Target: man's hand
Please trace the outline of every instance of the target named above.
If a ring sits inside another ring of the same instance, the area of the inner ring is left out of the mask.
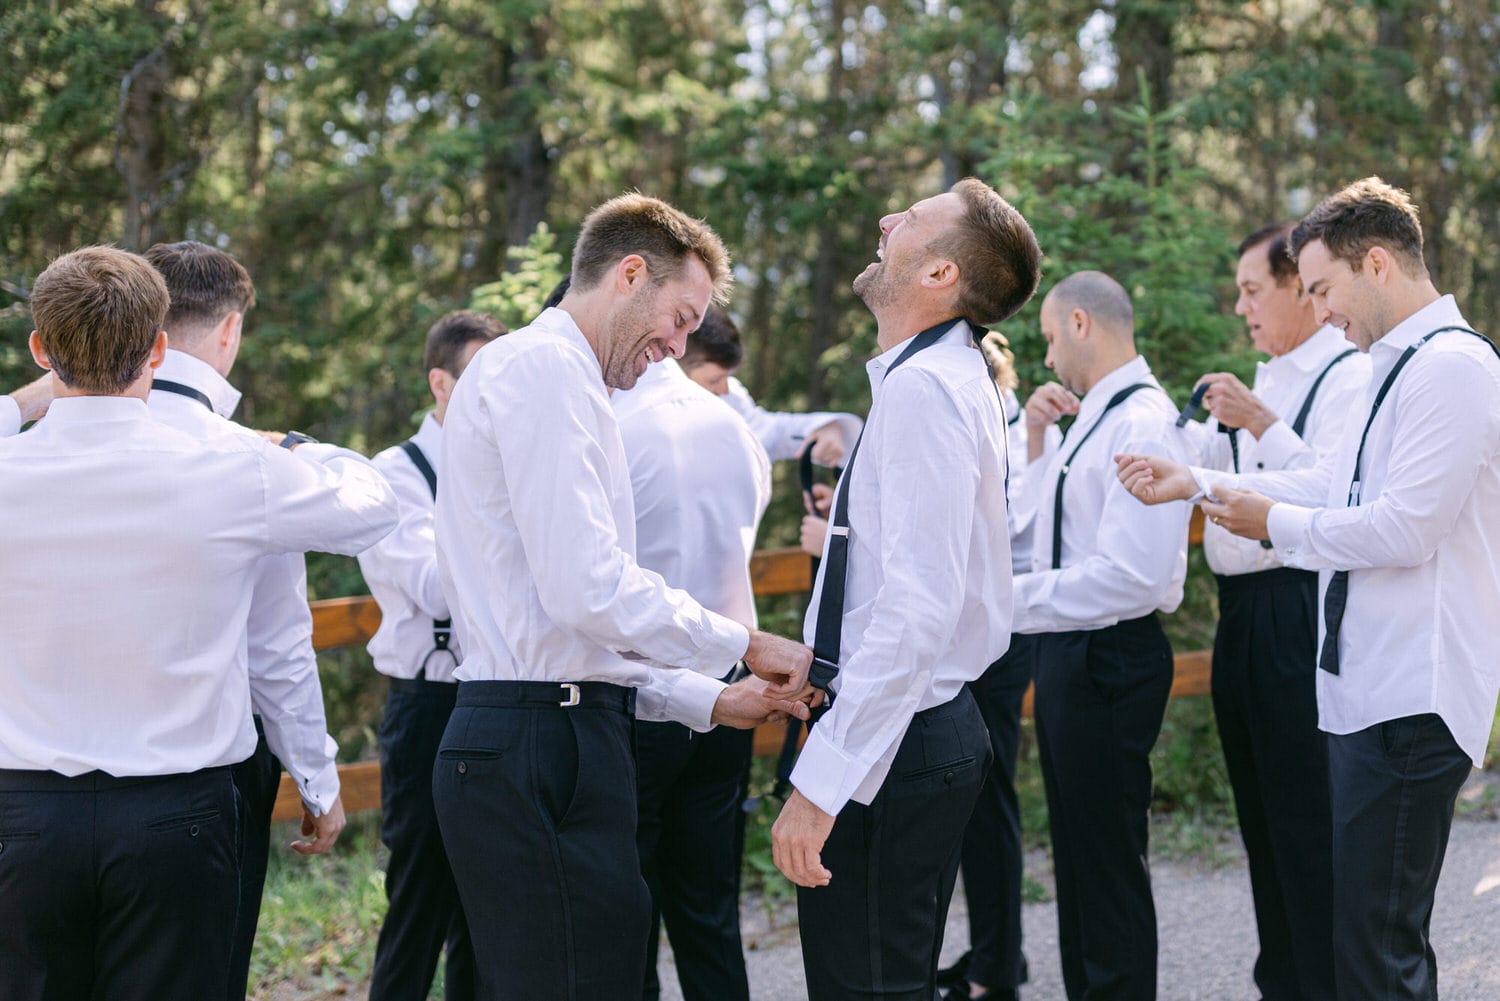
[[[1205,499],[1200,504],[1206,516],[1215,524],[1238,536],[1253,540],[1269,540],[1268,515],[1275,503],[1263,495],[1254,492],[1223,487],[1216,487],[1213,492],[1218,501]]]
[[[805,515],[802,521],[800,531],[800,546],[804,552],[814,557],[821,557],[829,524],[828,519],[811,515]]]
[[[825,886],[830,882],[832,873],[821,864],[820,855],[834,824],[835,818],[817,807],[795,788],[772,827],[773,860],[778,869],[796,885],[807,887]]]
[[[306,856],[322,854],[326,852],[333,846],[346,823],[345,811],[342,805],[341,797],[336,797],[330,809],[322,816],[314,817],[309,808],[304,803],[301,832],[304,837],[315,837],[312,841],[294,841],[289,846],[297,853]]]
[[[1045,450],[1045,430],[1056,423],[1063,415],[1077,415],[1080,404],[1079,399],[1059,383],[1054,382],[1045,384],[1038,388],[1026,402],[1025,409],[1028,438],[1028,460],[1033,462],[1039,460]]]
[[[1128,454],[1114,455],[1119,479],[1129,492],[1144,504],[1154,505],[1176,500],[1188,501],[1200,491],[1187,466],[1165,457]]]
[[[41,377],[9,394],[16,402],[21,414],[21,421],[23,425],[39,419],[45,415],[54,397],[54,375],[49,372]]]
[[[273,445],[281,445],[285,437],[285,432],[260,430],[255,432],[269,441]]]
[[[750,677],[725,688],[716,701],[711,718],[713,725],[725,725],[739,729],[751,729],[765,722],[783,722],[791,716],[804,721],[811,716],[807,702],[802,700],[774,698],[767,694],[768,684],[759,678]],[[803,700],[823,693],[809,687],[804,693],[798,693]]]
[[[822,483],[814,483],[811,488],[811,502],[804,492],[804,508],[808,514],[818,516],[824,519],[829,518],[834,490],[832,486]]]
[[[803,447],[799,452],[798,456],[810,449],[812,458],[815,463],[828,467],[835,467],[840,465],[846,453],[847,445],[842,427],[839,421],[835,420],[819,428],[807,435]]]
[[[749,645],[743,659],[754,675],[770,683],[767,693],[776,698],[796,698],[805,690],[813,655],[810,648],[801,643],[758,630],[751,630]]]
[[[1225,427],[1245,429],[1257,439],[1278,419],[1274,412],[1265,406],[1240,379],[1230,373],[1210,373],[1200,379],[1198,385],[1208,384],[1208,388],[1203,398],[1203,404],[1214,418]]]

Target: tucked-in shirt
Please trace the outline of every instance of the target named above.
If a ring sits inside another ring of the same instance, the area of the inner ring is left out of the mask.
[[[1347,423],[1356,419],[1370,377],[1370,358],[1360,353],[1335,363],[1319,386],[1301,438],[1291,427],[1314,383],[1329,364],[1353,348],[1340,329],[1325,325],[1291,351],[1258,363],[1252,393],[1279,418],[1257,439],[1247,430],[1238,431],[1239,472],[1274,471],[1309,467],[1340,441]],[[1203,541],[1208,567],[1220,575],[1238,575],[1270,569],[1283,565],[1274,550],[1235,535],[1212,523],[1205,523]],[[1205,423],[1188,425],[1192,461],[1198,466],[1220,470],[1235,470],[1229,435],[1220,432],[1218,422],[1212,418]]]
[[[749,638],[745,626],[708,610],[635,561],[635,513],[627,458],[596,355],[568,312],[552,307],[527,326],[481,348],[457,384],[446,415],[436,526],[441,571],[465,657],[455,676],[461,680],[601,681],[638,688],[637,715],[646,720],[674,719],[705,731],[722,687],[717,681],[745,654]]]
[[[1103,378],[1083,396],[1078,415],[1058,447],[1049,443],[1027,485],[1030,506],[1036,511],[1032,551],[1033,571],[1015,579],[1015,620],[1017,633],[1048,633],[1099,629],[1158,611],[1171,612],[1181,603],[1186,572],[1187,523],[1191,510],[1184,505],[1145,506],[1136,501],[1118,481],[1113,455],[1130,451],[1184,458],[1184,444],[1174,425],[1177,412],[1139,355]],[[1063,485],[1061,568],[1052,569],[1055,497],[1063,464],[1082,440]],[[1107,412],[1106,405],[1116,393],[1137,382],[1147,385]],[[1085,440],[1081,436],[1101,420],[1097,430]]]
[[[377,670],[390,677],[410,679],[421,674],[428,681],[451,682],[462,654],[457,638],[450,635],[448,650],[438,649],[433,624],[451,617],[438,568],[433,495],[426,479],[403,448],[398,445],[378,453],[372,461],[390,483],[398,501],[400,517],[395,531],[358,557],[365,581],[381,609],[381,624],[367,647]],[[430,412],[413,439],[435,472],[442,468],[442,427]]]
[[[312,619],[308,604],[304,556],[300,552],[264,557],[251,578],[252,597],[246,625],[251,706],[262,718],[267,744],[296,782],[305,804],[316,816],[326,813],[340,792],[336,761],[337,743],[328,735],[323,697],[312,640]],[[208,364],[184,352],[169,350],[155,378],[175,382],[205,394],[213,409],[190,397],[153,389],[147,407],[155,419],[199,439],[225,433],[256,434],[228,419],[240,401],[240,394]]]
[[[1323,640],[1322,598],[1333,570],[1349,570],[1347,603],[1339,635],[1340,675],[1317,671],[1318,724],[1326,732],[1346,735],[1385,721],[1421,713],[1437,713],[1475,764],[1483,762],[1500,688],[1500,662],[1491,633],[1500,613],[1500,362],[1489,347],[1467,333],[1442,333],[1420,348],[1401,371],[1368,430],[1358,506],[1347,506],[1358,446],[1377,391],[1405,349],[1441,326],[1467,325],[1451,296],[1444,296],[1410,316],[1371,346],[1371,382],[1337,449],[1322,461],[1306,470],[1236,476],[1195,469],[1200,484],[1211,490],[1222,484],[1259,491],[1278,501],[1269,515],[1269,536],[1286,565],[1320,571],[1319,648]]]
[[[10,395],[0,395],[0,438],[7,437],[19,433],[22,424],[20,409],[16,401]]]
[[[832,683],[833,707],[812,729],[791,778],[794,785],[819,808],[834,815],[850,800],[868,805],[885,780],[898,747],[915,713],[947,703],[1007,650],[1011,629],[1010,552],[1005,495],[1005,422],[997,392],[966,323],[958,323],[939,340],[886,373],[909,344],[905,341],[866,363],[874,400],[856,461],[838,489],[848,491],[849,545],[839,673]],[[827,560],[821,565],[803,632],[809,645],[814,640]]]
[[[651,366],[631,390],[611,394],[626,453],[634,497],[638,565],[660,574],[669,585],[683,589],[704,606],[752,629],[757,623],[749,564],[760,520],[771,498],[770,464],[766,453],[743,419],[722,404],[719,398],[687,377],[673,358]]]
[[[864,424],[853,414],[828,412],[790,413],[768,411],[758,405],[744,385],[732,375],[728,380],[728,393],[722,398],[744,419],[759,440],[772,461],[777,461],[794,458],[800,453],[808,436],[830,423],[838,422],[844,437],[845,452],[852,448]]]
[[[45,418],[27,433],[0,441],[0,553],[0,768],[49,770],[73,776],[97,769],[116,776],[175,774],[242,761],[253,752],[247,625],[256,578],[265,555],[320,549],[352,555],[378,540],[396,524],[395,502],[386,483],[363,458],[329,446],[303,445],[293,453],[233,430],[197,438],[153,420],[143,400],[120,397],[66,397],[53,401]]]

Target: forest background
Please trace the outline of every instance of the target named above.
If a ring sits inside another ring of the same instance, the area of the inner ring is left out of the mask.
[[[234,381],[245,392],[238,419],[258,427],[300,430],[371,453],[411,435],[429,402],[420,365],[422,334],[440,313],[474,302],[524,324],[561,271],[579,222],[591,206],[628,188],[658,195],[711,222],[737,260],[733,304],[748,350],[740,378],[771,409],[866,409],[875,326],[848,286],[875,252],[878,217],[972,174],[997,185],[1031,220],[1046,254],[1042,291],[1073,270],[1098,267],[1119,277],[1135,297],[1140,347],[1179,402],[1202,372],[1230,369],[1249,379],[1256,359],[1233,308],[1233,246],[1261,223],[1296,216],[1345,182],[1374,173],[1411,190],[1420,205],[1433,277],[1481,329],[1492,329],[1500,286],[1500,0],[1260,0],[878,0],[93,0],[14,0],[0,15],[0,388],[29,379],[27,286],[52,257],[82,244],[109,242],[131,249],[190,237],[225,248],[247,265],[259,289]],[[1158,807],[1195,812],[1230,809],[1209,713],[1204,705],[1174,710],[1158,751]],[[370,755],[384,687],[360,650],[323,658],[331,721],[346,759]],[[1197,555],[1187,603],[1171,622],[1179,650],[1208,647],[1215,615],[1211,585]],[[1036,299],[1003,329],[1016,351],[1024,391],[1045,380]],[[315,556],[309,563],[314,597],[364,593],[355,562]],[[785,470],[760,545],[794,545],[800,506]],[[795,632],[799,608],[788,602],[763,608],[769,626]]]

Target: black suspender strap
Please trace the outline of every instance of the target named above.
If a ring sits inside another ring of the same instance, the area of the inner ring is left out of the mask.
[[[1383,402],[1402,370],[1418,350],[1440,332],[1461,332],[1480,338],[1500,359],[1500,349],[1487,338],[1468,327],[1454,325],[1437,328],[1404,350],[1378,390],[1361,436],[1355,459],[1351,484],[1346,499],[1346,507],[1359,506],[1361,497],[1362,458],[1369,432]],[[1338,641],[1347,602],[1349,570],[1338,570],[1332,574],[1324,599],[1324,614],[1325,634],[1319,662],[1319,668],[1337,676],[1340,672]]]
[[[429,460],[414,439],[407,439],[400,447],[425,479],[434,501],[437,495],[437,476]],[[424,676],[426,663],[436,652],[450,652],[452,625],[451,618],[433,621],[434,648],[425,658],[420,676]]]
[[[1339,354],[1330,361],[1320,373],[1312,384],[1292,424],[1292,430],[1299,438],[1303,436],[1306,425],[1318,391],[1322,383],[1336,365],[1348,358],[1359,353],[1356,349],[1349,349]]]
[[[849,547],[849,485],[863,435],[862,431],[849,456],[843,473],[836,488],[828,531],[829,535],[813,645],[814,657],[809,677],[810,683],[826,692],[839,671]],[[915,354],[936,343],[962,320],[954,319],[927,329],[916,335],[886,371],[884,378]]]
[[[1054,500],[1054,518],[1052,542],[1052,569],[1060,569],[1062,552],[1062,525],[1065,482],[1073,460],[1083,446],[1104,421],[1109,412],[1139,390],[1153,388],[1149,383],[1135,383],[1120,390],[1108,401],[1099,417],[1087,430],[1062,465],[1057,483]]]
[[[178,382],[157,378],[152,381],[152,390],[162,391],[195,400],[211,411],[215,410],[209,396],[196,389]]]

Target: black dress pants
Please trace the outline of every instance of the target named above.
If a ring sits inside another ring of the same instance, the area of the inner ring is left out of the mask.
[[[226,767],[180,775],[120,779],[98,772],[68,778],[53,772],[0,770],[0,997],[7,1001],[202,1001],[226,996],[239,880],[239,830],[235,789]]]
[[[1333,996],[1331,836],[1326,741],[1318,727],[1316,693],[1317,574],[1280,567],[1260,573],[1219,577],[1220,618],[1213,651],[1212,694],[1214,709],[1248,861],[1260,946],[1253,977],[1265,1001],[1329,1001]]]
[[[749,994],[739,923],[739,896],[745,778],[752,753],[753,731],[719,727],[701,735],[676,722],[635,722],[638,780],[638,843],[643,875],[652,897],[653,915],[646,953],[644,999],[654,1001],[661,995],[657,971],[659,928],[663,921],[672,945],[678,978],[686,1001],[748,1001]]]
[[[892,1001],[934,1001],[936,973],[944,926],[956,879],[963,834],[991,764],[992,754],[984,721],[967,687],[950,702],[916,714],[898,748],[888,776],[869,806],[850,801],[837,817],[820,859],[833,875],[828,886],[797,889],[800,933],[809,1001],[888,999]]]
[[[1022,949],[1021,909],[1023,868],[1020,812],[1014,781],[1019,744],[1021,709],[1027,687],[1034,678],[1035,637],[1015,633],[1006,654],[969,686],[983,717],[994,752],[994,764],[982,788],[963,838],[961,869],[968,908],[971,947],[965,964],[967,981],[985,986],[996,999],[1015,997],[1016,988],[1029,977]]]
[[[1437,1001],[1437,960],[1430,941],[1430,923],[1436,887],[1448,841],[1457,793],[1472,770],[1472,761],[1457,745],[1443,720],[1434,713],[1393,719],[1351,734],[1327,736],[1333,825],[1333,945],[1335,982],[1339,1001]]]
[[[1037,640],[1035,718],[1052,837],[1063,978],[1068,1001],[1151,1001],[1156,993],[1157,930],[1147,861],[1148,817],[1152,786],[1149,754],[1159,733],[1173,677],[1172,652],[1155,614],[1097,630],[1040,635]]]
[[[636,775],[632,744],[633,690],[600,683],[580,683],[580,704],[565,709],[557,705],[559,685],[528,682],[460,682],[456,704],[441,742],[433,780],[433,797],[442,834],[469,926],[476,964],[477,996],[484,1001],[623,1001],[640,995],[651,906],[636,848]],[[516,704],[517,693],[551,690],[550,704]]]
[[[432,783],[440,742],[456,701],[457,683],[392,678],[379,733],[381,760],[381,836],[390,853],[384,880],[389,907],[377,941],[369,1001],[426,1001],[440,955],[446,946],[445,997],[448,1001],[472,1001],[475,994],[473,955],[466,924],[433,805]]]
[[[231,774],[240,798],[240,836],[242,847],[239,893],[230,966],[228,998],[232,1001],[245,1001],[248,984],[248,977],[268,864],[271,819],[279,790],[282,765],[266,744],[262,719],[258,715],[254,717],[258,745],[251,757],[233,766]]]

